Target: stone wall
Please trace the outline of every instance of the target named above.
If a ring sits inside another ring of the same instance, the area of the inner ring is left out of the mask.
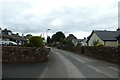
[[[69,51],[74,52],[78,54],[81,54],[92,57],[102,60],[117,64],[119,64],[120,66],[120,48],[112,47],[92,47],[88,46],[82,47],[74,47],[70,46],[72,47],[68,46],[62,46],[58,48]]]
[[[50,48],[38,48],[24,47],[10,46],[12,47],[8,46],[5,46],[7,47],[3,46],[2,49],[2,62],[5,63],[26,63],[41,62],[45,62],[49,60]]]
[[[120,48],[112,47],[84,47],[85,54],[84,55],[90,56],[95,58],[107,61],[112,63],[119,64],[120,66]]]

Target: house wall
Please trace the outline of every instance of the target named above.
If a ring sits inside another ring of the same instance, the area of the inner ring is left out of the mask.
[[[85,40],[81,42],[82,46],[87,46],[87,44]]]
[[[105,41],[105,46],[117,47],[118,44],[117,41]]]
[[[100,43],[104,45],[104,41],[103,41],[94,33],[93,33],[89,41],[88,42],[88,46],[93,46],[92,43],[93,45],[93,41],[98,40],[99,40]]]

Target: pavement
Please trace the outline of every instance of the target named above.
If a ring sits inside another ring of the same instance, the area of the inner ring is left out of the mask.
[[[119,73],[120,72],[117,65],[103,61],[95,59],[95,58],[88,57],[81,55],[76,54],[71,52],[60,50],[55,48],[51,48],[51,52],[50,57],[51,55],[49,62],[44,63],[26,64],[3,64],[2,66],[3,74],[3,78],[118,78],[120,76]]]

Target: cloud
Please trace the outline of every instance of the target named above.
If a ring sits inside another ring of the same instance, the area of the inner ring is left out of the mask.
[[[55,32],[58,31],[62,31],[66,33],[66,34],[71,33],[75,33],[77,36],[80,32],[82,37],[83,37],[82,35],[89,36],[85,33],[90,32],[95,29],[101,29],[112,30],[117,28],[118,24],[118,0],[90,0],[92,1],[84,0],[2,0],[2,4],[1,2],[0,5],[2,5],[1,11],[2,13],[0,17],[3,17],[0,19],[2,19],[0,24],[2,27],[3,28],[7,27],[8,28],[15,32],[18,32],[26,34],[27,33],[32,33],[37,34],[46,32],[47,28],[50,28],[50,34]],[[83,33],[83,34],[81,33],[82,31]]]

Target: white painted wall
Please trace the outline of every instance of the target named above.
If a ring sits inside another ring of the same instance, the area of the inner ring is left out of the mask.
[[[93,34],[88,42],[88,46],[93,46],[92,43],[93,45],[93,41],[98,40],[99,40],[100,43],[104,45],[104,41],[102,41],[94,32]]]
[[[105,46],[117,47],[118,44],[117,41],[106,41],[105,44]]]

